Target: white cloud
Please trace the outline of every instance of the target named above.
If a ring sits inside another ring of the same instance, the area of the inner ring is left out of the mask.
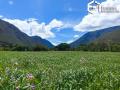
[[[75,40],[70,40],[66,42],[69,44],[71,43]]]
[[[3,18],[2,14],[1,16],[0,14],[0,18]]]
[[[56,46],[59,44],[52,42],[53,45]]]
[[[57,40],[51,43],[55,46],[56,46],[60,44],[61,43],[63,42],[59,40]]]
[[[15,3],[12,1],[8,1],[9,4],[12,5]]]
[[[74,35],[74,38],[79,38],[79,35]]]
[[[63,26],[63,22],[59,21],[55,19],[54,19],[49,23],[48,27],[50,28],[54,28],[57,27],[58,28],[62,26]]]
[[[1,19],[6,21],[16,26],[17,27],[23,32],[30,36],[39,36],[45,39],[50,38],[56,37],[55,36],[55,35],[51,30],[55,28],[59,28],[63,26],[63,25],[62,21],[61,21],[54,19],[48,24],[47,25],[43,22],[44,23],[40,23],[36,20],[38,19],[32,18],[24,20],[16,19],[10,19],[3,17],[1,17]]]
[[[118,13],[100,13],[90,14],[86,15],[78,25],[74,26],[75,31],[83,31],[81,32],[92,31],[97,30],[109,27],[114,26],[120,25],[120,12]],[[106,1],[101,3],[102,6],[107,7],[115,7],[115,6],[120,8],[120,0],[108,0]]]
[[[61,23],[63,23],[62,27],[57,28],[57,30],[58,32],[67,28],[68,29],[69,28],[73,29],[73,28],[76,24],[73,20],[72,22],[70,21],[64,21]]]

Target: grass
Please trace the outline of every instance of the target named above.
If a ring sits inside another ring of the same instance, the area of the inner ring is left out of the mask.
[[[56,52],[52,51],[54,52],[0,52],[0,90],[120,90],[120,53],[106,52],[68,52]]]

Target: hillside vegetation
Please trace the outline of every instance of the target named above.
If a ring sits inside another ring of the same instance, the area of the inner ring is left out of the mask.
[[[111,27],[99,30],[95,31],[89,32],[84,35],[77,40],[73,42],[70,44],[72,48],[73,47],[76,48],[74,47],[79,47],[80,45],[87,44],[94,42],[98,40],[99,43],[102,43],[104,41],[114,41],[112,42],[117,41],[114,43],[120,43],[120,35],[119,37],[120,33],[119,35],[120,31],[120,26],[113,26],[115,27]]]
[[[116,43],[120,43],[120,28],[119,30],[115,30],[111,32],[106,33],[104,34],[95,41],[97,42],[109,42]]]

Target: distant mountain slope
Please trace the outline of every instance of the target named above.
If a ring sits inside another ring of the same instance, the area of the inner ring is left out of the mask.
[[[42,42],[42,45],[47,46],[49,48],[55,47],[49,42],[50,41],[40,38],[42,37],[37,36],[33,36],[31,37],[34,42],[38,44],[41,44]]]
[[[36,45],[37,44],[39,43],[35,41],[36,40],[26,34],[20,31],[18,28],[11,24],[5,21],[1,20],[0,21],[0,43],[1,41],[3,45],[3,43],[7,44],[5,43],[9,44],[12,44],[17,45],[15,44],[19,45],[32,47]],[[38,44],[44,45],[47,47],[48,47],[50,46],[44,43],[42,44],[42,42],[45,40],[42,39],[41,43],[40,43]],[[45,42],[47,41],[46,39]]]
[[[11,24],[2,20],[0,20],[0,41],[3,42],[10,43],[11,44],[15,44],[29,46],[34,46],[34,44],[30,37],[25,34],[26,33],[21,32],[18,28]]]
[[[104,29],[91,32],[89,32],[84,35],[80,38],[74,42],[70,44],[72,48],[73,47],[77,47],[81,44],[87,44],[96,40],[101,37],[106,38],[104,36],[108,37],[106,35],[106,34],[117,30],[120,30],[120,26],[116,26],[114,27],[106,28]],[[112,35],[111,38],[113,38]],[[116,36],[115,34],[114,36]]]
[[[120,43],[120,29],[118,30],[114,30],[114,31],[103,34],[102,36],[95,40],[95,42],[107,42]]]

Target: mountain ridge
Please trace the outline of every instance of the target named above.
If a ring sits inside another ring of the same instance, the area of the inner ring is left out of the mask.
[[[38,39],[43,41],[41,41],[38,42],[40,43],[37,42],[31,37],[21,31],[15,26],[14,25],[0,19],[0,42],[3,42],[15,45],[19,45],[24,46],[33,47],[39,44],[39,45],[43,45],[44,46],[49,47],[49,45],[51,45],[50,47],[54,46],[49,42],[50,41],[45,40],[40,37],[36,36],[41,39]],[[48,45],[44,43],[44,44],[41,43],[44,41],[49,43],[50,44]]]
[[[113,26],[115,27],[111,27],[99,30],[95,31],[89,32],[85,34],[81,37],[75,41],[70,44],[71,47],[77,47],[82,44],[87,44],[95,41],[99,38],[103,36],[101,35],[106,35],[104,34],[112,32],[116,30],[120,30],[120,26]]]

